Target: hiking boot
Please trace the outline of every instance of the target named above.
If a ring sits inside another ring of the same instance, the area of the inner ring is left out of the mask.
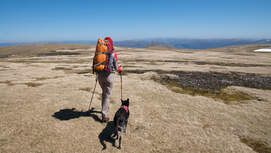
[[[109,117],[106,117],[103,113],[102,116],[102,122],[108,122],[109,121]]]
[[[102,122],[108,122],[109,121],[109,117],[104,117],[103,119],[102,117]]]

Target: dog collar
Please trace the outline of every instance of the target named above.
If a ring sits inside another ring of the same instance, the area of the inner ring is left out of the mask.
[[[126,106],[121,106],[121,108],[125,109],[128,114],[128,107]]]

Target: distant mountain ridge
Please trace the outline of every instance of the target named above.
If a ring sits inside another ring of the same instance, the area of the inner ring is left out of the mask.
[[[229,46],[239,45],[258,44],[271,44],[271,39],[261,39],[257,40],[253,39],[153,39],[151,40],[131,40],[121,41],[117,42],[117,45],[120,46],[136,48],[144,48],[152,46],[153,44],[157,44],[162,43],[164,47],[165,46],[167,45],[173,48],[182,49],[198,49],[217,48]]]
[[[188,49],[198,49],[217,48],[231,46],[239,45],[260,44],[271,44],[271,39],[191,39],[171,38],[155,38],[155,39],[133,40],[116,41],[114,42],[115,46],[127,47],[134,48],[143,48],[152,47],[167,48]],[[0,47],[9,46],[33,44],[46,44],[50,43],[65,44],[96,44],[96,41],[79,40],[77,41],[50,41],[46,42],[30,43],[0,43]]]
[[[74,40],[76,41],[49,41],[33,42],[17,42],[11,43],[13,42],[7,43],[0,43],[0,47],[16,46],[21,45],[34,45],[49,44],[96,44],[97,41],[80,40],[79,40]]]
[[[115,44],[115,45],[124,47],[139,48],[157,47],[162,48],[172,48],[174,47],[169,44],[169,43],[157,41],[153,41],[139,40],[127,40],[123,41],[117,41]]]

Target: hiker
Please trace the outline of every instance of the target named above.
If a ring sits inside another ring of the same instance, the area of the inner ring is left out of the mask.
[[[106,37],[104,40],[106,47],[107,45],[106,53],[100,53],[105,55],[105,61],[102,70],[96,71],[98,76],[98,80],[100,85],[102,89],[102,103],[101,101],[102,107],[102,121],[105,122],[109,121],[108,112],[109,114],[109,99],[113,86],[114,77],[115,73],[115,70],[120,73],[122,72],[123,68],[118,65],[118,60],[116,52],[114,50],[113,42],[111,38],[110,37]]]

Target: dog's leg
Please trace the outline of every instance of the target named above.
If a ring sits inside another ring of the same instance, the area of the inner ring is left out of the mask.
[[[115,127],[113,137],[113,138],[117,139],[115,138],[117,135],[117,127]]]
[[[118,128],[116,128],[115,133],[116,139],[120,138],[119,137],[118,132]]]
[[[123,131],[126,135],[126,126],[124,126]]]
[[[119,145],[118,149],[121,149],[121,145],[122,137],[123,130],[121,130],[120,133],[119,141]]]
[[[126,120],[124,130],[125,135],[126,133],[126,131],[128,120]]]
[[[120,138],[119,137],[118,131],[119,125],[119,121],[118,119],[116,126],[115,133],[117,137],[116,139]]]

